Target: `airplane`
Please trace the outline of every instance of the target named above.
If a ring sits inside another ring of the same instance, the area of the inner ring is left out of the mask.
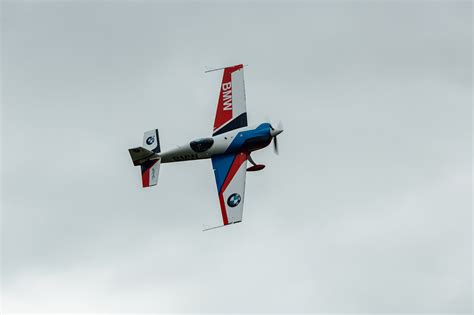
[[[142,187],[149,187],[157,185],[160,166],[161,163],[168,163],[202,159],[211,159],[216,183],[223,224],[217,227],[238,223],[242,221],[246,174],[246,171],[261,171],[265,165],[255,163],[251,156],[251,152],[265,148],[273,141],[275,151],[278,155],[277,136],[283,132],[282,126],[275,128],[269,123],[264,122],[256,126],[248,126],[243,69],[243,64],[233,66],[211,70],[205,72],[223,70],[223,74],[214,123],[212,137],[200,138],[189,142],[177,148],[161,152],[158,129],[151,130],[144,133],[143,146],[129,149],[134,166],[141,166]],[[247,169],[247,160],[252,166]]]

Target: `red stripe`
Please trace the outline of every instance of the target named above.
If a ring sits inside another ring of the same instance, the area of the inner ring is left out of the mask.
[[[149,187],[149,169],[147,169],[142,175],[142,187]]]
[[[223,193],[221,191],[219,194],[219,198],[221,209],[222,216],[223,220],[223,224],[226,225],[228,224],[228,219],[226,211],[226,209],[223,197]]]

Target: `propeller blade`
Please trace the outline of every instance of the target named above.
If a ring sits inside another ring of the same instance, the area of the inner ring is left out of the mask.
[[[274,148],[274,150],[277,155],[279,154],[278,147],[277,137],[275,136],[273,140]]]

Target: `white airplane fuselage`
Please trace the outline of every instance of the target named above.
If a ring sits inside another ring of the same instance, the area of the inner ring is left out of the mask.
[[[263,148],[267,146],[271,143],[273,137],[279,134],[281,130],[275,129],[268,123],[263,123],[257,126],[245,127],[240,128],[208,138],[203,138],[192,141],[184,145],[178,147],[158,154],[162,163],[167,163],[210,158],[216,155],[229,154],[234,154],[240,152],[244,152],[249,153]]]

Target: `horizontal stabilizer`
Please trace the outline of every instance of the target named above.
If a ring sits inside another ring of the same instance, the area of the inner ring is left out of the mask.
[[[136,147],[138,148],[133,148],[129,149],[129,152],[133,162],[134,166],[138,166],[143,164],[147,161],[150,160],[154,160],[158,159],[158,155],[155,153],[142,147]]]

